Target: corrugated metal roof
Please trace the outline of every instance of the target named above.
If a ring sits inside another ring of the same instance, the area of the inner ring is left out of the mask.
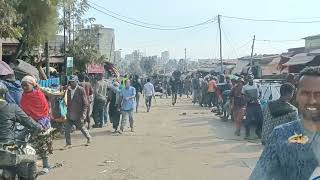
[[[320,55],[320,49],[316,49],[311,51],[307,54],[310,55]]]
[[[232,73],[241,73],[242,71],[249,63],[248,61],[238,60],[238,61],[235,68],[233,69]]]
[[[286,63],[282,65],[287,66],[302,64],[305,64],[313,60],[316,57],[313,55],[309,55],[306,53],[301,53],[299,54],[298,54],[290,58],[290,60]]]

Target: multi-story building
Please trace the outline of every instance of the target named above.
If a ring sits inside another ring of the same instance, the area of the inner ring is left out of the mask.
[[[116,64],[120,64],[121,62],[121,52],[119,49],[118,51],[114,51],[114,61],[112,61]]]
[[[64,43],[64,36],[62,35],[56,35],[48,41],[49,50],[49,54],[52,55],[61,55],[63,51]],[[66,37],[66,44],[68,41],[68,37]]]
[[[320,49],[320,33],[319,35],[309,36],[302,39],[305,39],[305,49],[308,51],[316,49]]]
[[[115,40],[114,29],[110,28],[105,28],[103,27],[99,29],[99,31],[97,41],[98,49],[100,53],[100,54],[105,56],[109,62],[113,62],[114,58],[115,44]]]
[[[93,42],[97,42],[94,44],[102,56],[103,55],[106,57],[106,61],[113,62],[114,60],[115,42],[115,38],[114,29],[112,28],[106,28],[101,25],[93,25],[93,27],[98,27],[98,32],[96,36],[96,40]],[[86,34],[91,32],[90,31],[93,29],[87,28],[85,29],[83,29],[79,30],[79,34],[84,33]]]
[[[164,64],[168,63],[169,59],[170,59],[170,55],[169,51],[165,51],[161,53],[161,60],[160,64]]]

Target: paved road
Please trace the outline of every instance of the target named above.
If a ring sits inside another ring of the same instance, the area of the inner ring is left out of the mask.
[[[150,113],[146,113],[143,106],[140,113],[136,114],[136,133],[127,132],[122,135],[112,135],[110,125],[107,128],[90,130],[94,138],[92,144],[88,147],[83,146],[85,139],[78,132],[72,135],[74,148],[67,150],[60,150],[64,145],[64,139],[55,141],[55,152],[50,158],[51,163],[59,163],[63,162],[63,166],[52,170],[49,174],[40,177],[40,180],[132,180],[136,179],[143,180],[203,180],[222,179],[229,180],[240,179],[247,179],[251,172],[262,148],[260,144],[243,141],[243,137],[239,138],[233,135],[234,130],[231,122],[223,122],[212,114],[208,109],[204,109],[197,106],[192,106],[189,99],[180,99],[175,107],[170,106],[170,99],[157,99],[157,103]]]

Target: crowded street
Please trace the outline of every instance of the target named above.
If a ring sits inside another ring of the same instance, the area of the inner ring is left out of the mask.
[[[165,179],[176,180],[193,180],[197,179],[201,180],[222,179],[248,179],[248,178],[258,159],[262,149],[262,145],[254,141],[250,142],[243,140],[243,137],[236,137],[233,135],[234,127],[232,122],[222,122],[220,118],[211,113],[208,108],[204,109],[191,104],[191,99],[183,98],[177,100],[177,104],[174,108],[170,105],[171,99],[161,99],[157,97],[153,110],[148,114],[144,105],[140,106],[141,112],[135,114],[136,124],[135,132],[133,133],[128,129],[121,135],[114,135],[109,123],[107,127],[90,131],[93,138],[91,145],[86,147],[81,133],[77,132],[73,135],[73,149],[63,150],[65,143],[64,139],[59,139],[54,142],[54,154],[49,158],[53,165],[57,163],[63,166],[54,169],[48,174],[39,178],[45,180],[68,179],[91,180],[132,180],[136,179],[147,180],[161,180]]]
[[[238,1],[232,0],[221,1],[215,0],[110,1],[96,0],[0,0],[0,93],[0,180],[299,180],[320,180],[320,43],[318,7],[320,1],[306,2],[299,0]]]

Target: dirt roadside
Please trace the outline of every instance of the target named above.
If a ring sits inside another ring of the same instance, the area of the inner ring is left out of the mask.
[[[132,180],[136,179],[147,180],[205,180],[222,179],[226,180],[241,179],[247,179],[250,174],[261,151],[262,146],[256,143],[245,142],[242,137],[235,137],[233,134],[234,131],[232,122],[222,122],[219,118],[214,116],[209,110],[192,105],[189,99],[178,100],[178,104],[173,108],[170,104],[170,99],[158,99],[150,113],[146,113],[146,109],[141,105],[140,113],[135,114],[135,133],[126,132],[122,135],[113,135],[110,125],[102,129],[95,129],[90,131],[94,138],[91,145],[87,147],[82,145],[85,141],[84,137],[78,132],[72,135],[74,148],[66,150],[60,150],[64,145],[64,139],[54,141],[55,152],[50,158],[51,164],[63,162],[63,166],[53,170],[48,174],[40,177],[39,180]]]

